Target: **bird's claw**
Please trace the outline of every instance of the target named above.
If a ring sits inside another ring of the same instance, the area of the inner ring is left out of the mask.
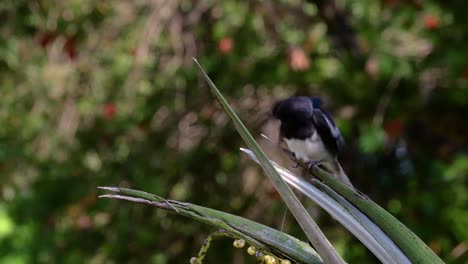
[[[323,160],[318,160],[312,161],[308,160],[310,161],[306,161],[304,165],[306,166],[308,170],[310,170],[315,166],[323,162]]]

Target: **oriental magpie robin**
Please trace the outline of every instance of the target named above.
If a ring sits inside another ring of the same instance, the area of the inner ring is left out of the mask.
[[[335,175],[346,184],[351,185],[350,181],[338,162],[337,157],[338,153],[343,150],[344,145],[344,141],[330,114],[321,108],[322,104],[322,100],[317,97],[296,96],[279,101],[274,104],[272,112],[273,116],[281,121],[280,134],[280,140],[284,141],[291,152],[293,152],[295,157],[306,162],[319,162],[327,170]]]

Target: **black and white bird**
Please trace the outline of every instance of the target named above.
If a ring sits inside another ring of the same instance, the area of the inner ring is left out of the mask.
[[[294,153],[295,157],[306,162],[318,162],[345,183],[352,186],[351,182],[342,168],[337,159],[338,153],[343,150],[344,145],[344,141],[330,114],[321,108],[322,104],[322,100],[317,97],[295,96],[279,101],[274,104],[272,112],[273,116],[281,121],[280,134],[280,140],[284,141],[290,151]]]

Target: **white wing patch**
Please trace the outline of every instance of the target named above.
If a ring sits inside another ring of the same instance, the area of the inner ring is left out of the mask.
[[[340,137],[340,133],[336,126],[334,126],[326,115],[324,115],[324,118],[332,134],[332,135],[335,139]]]
[[[284,139],[290,151],[294,152],[297,158],[306,161],[330,160],[331,158],[328,153],[322,141],[320,136],[318,134],[316,130],[313,135],[305,140],[295,139]]]

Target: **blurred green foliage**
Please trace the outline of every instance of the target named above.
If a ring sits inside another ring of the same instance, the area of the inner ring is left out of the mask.
[[[190,57],[197,57],[252,131],[275,135],[272,122],[266,122],[272,101],[294,94],[316,94],[324,97],[347,141],[348,150],[341,160],[356,186],[390,211],[417,234],[448,263],[464,263],[468,258],[468,198],[467,185],[468,163],[468,65],[467,60],[468,18],[464,1],[341,0],[336,3],[341,12],[322,7],[330,1],[285,0],[281,1],[185,0],[100,1],[82,0],[55,1],[22,1],[0,2],[0,128],[0,263],[185,263],[195,254],[204,238],[211,230],[203,225],[147,207],[116,201],[97,201],[97,185],[129,186],[170,198],[184,200],[244,216],[280,229],[284,206],[254,163],[243,158],[238,150],[242,141],[197,74]],[[320,224],[349,263],[375,262],[374,256],[325,214],[320,214]],[[237,263],[254,263],[253,258],[229,246],[230,242],[216,242],[208,254],[207,263],[233,259]],[[286,231],[300,238],[305,238],[291,218],[287,220]]]

